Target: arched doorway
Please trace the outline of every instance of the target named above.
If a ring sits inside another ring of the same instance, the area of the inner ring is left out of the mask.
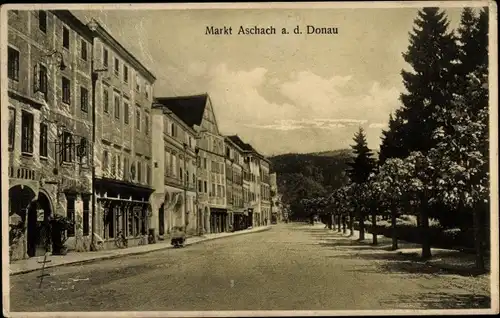
[[[29,221],[28,215],[29,215],[28,211],[32,205],[32,202],[36,196],[35,192],[30,187],[22,185],[17,185],[9,189],[9,223],[10,227],[9,232],[9,246],[11,246],[11,251],[13,254],[15,248],[17,256],[20,251],[24,255],[25,251],[17,250],[17,243],[22,240],[23,236],[25,236]],[[25,256],[21,256],[22,259]]]
[[[44,254],[47,250],[49,250],[50,234],[49,220],[52,212],[50,200],[46,194],[42,192],[39,192],[38,199],[30,204],[28,211],[27,234],[27,253],[29,257],[31,257]]]

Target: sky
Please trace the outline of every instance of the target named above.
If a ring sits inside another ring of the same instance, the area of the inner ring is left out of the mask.
[[[133,54],[157,76],[153,94],[159,97],[209,93],[212,102],[220,132],[228,135],[237,134],[265,155],[315,152],[347,148],[353,143],[352,138],[360,126],[365,129],[369,147],[378,151],[381,132],[387,125],[389,114],[400,106],[399,97],[404,90],[400,74],[402,69],[410,70],[402,56],[408,45],[408,34],[412,29],[418,8],[379,8],[331,9],[262,9],[116,10],[72,11],[85,22],[91,17],[96,18]],[[308,25],[319,27],[337,27],[337,35],[293,34],[292,29],[298,25],[304,29]],[[262,27],[275,26],[277,35],[236,35],[239,26],[250,27],[255,25]],[[206,26],[233,27],[233,35],[206,35]],[[460,17],[461,8],[446,8],[451,28],[457,27]],[[282,35],[281,30],[284,26],[292,34]]]

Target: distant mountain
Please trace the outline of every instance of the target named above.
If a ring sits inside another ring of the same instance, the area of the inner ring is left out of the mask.
[[[352,150],[348,149],[337,150],[302,154],[284,154],[270,157],[272,171],[277,173],[278,188],[279,192],[283,194],[283,201],[291,205],[292,209],[292,213],[296,215],[300,214],[301,209],[299,201],[303,198],[309,198],[319,196],[327,196],[334,190],[344,185],[348,180],[346,173],[347,164],[353,156]]]

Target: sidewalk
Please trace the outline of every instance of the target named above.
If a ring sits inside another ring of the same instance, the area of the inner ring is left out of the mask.
[[[45,268],[49,268],[59,266],[73,264],[78,264],[133,255],[142,254],[165,249],[173,248],[168,239],[160,243],[137,246],[121,249],[105,250],[94,252],[71,252],[66,255],[51,255],[46,258],[51,261],[45,264]],[[230,233],[225,233],[207,234],[203,236],[196,236],[188,238],[185,244],[186,246],[221,238],[253,233],[269,230],[272,226],[263,226],[259,227]],[[15,261],[9,264],[10,275],[16,275],[34,271],[41,270],[43,264],[37,263],[45,258],[42,256],[21,260]]]

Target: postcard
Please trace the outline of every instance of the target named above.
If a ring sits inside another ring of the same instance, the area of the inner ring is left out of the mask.
[[[494,1],[417,1],[413,2],[97,4],[8,4],[1,7],[2,237],[2,288],[5,317],[127,316],[146,317],[334,316],[460,314],[498,314],[498,104],[497,7]]]

